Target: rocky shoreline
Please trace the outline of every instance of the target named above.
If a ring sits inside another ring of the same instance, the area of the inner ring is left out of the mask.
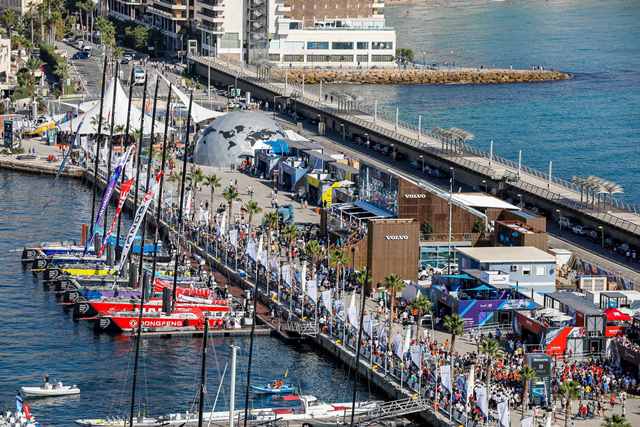
[[[437,70],[425,69],[289,69],[276,69],[271,72],[272,78],[284,81],[286,76],[287,82],[302,84],[304,74],[305,84],[333,83],[366,84],[460,84],[496,84],[519,83],[566,80],[572,78],[570,74],[558,71],[534,69],[528,70],[502,69],[458,68],[456,69]]]

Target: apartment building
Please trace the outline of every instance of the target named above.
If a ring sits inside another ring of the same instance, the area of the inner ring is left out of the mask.
[[[256,64],[268,61],[276,66],[299,67],[395,67],[396,33],[384,23],[384,0],[109,0],[110,12],[116,18],[136,21],[157,28],[163,34],[167,51],[178,54],[187,43],[187,38],[197,40],[200,54]]]

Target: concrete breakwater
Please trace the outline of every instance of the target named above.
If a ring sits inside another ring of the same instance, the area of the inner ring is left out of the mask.
[[[335,83],[383,84],[495,84],[518,83],[565,80],[572,78],[570,74],[558,71],[534,69],[529,70],[503,69],[460,68],[438,70],[426,69],[334,69],[330,70],[322,69],[284,69],[272,70],[271,76],[282,81],[286,79],[291,83],[301,84],[304,76],[304,84]]]

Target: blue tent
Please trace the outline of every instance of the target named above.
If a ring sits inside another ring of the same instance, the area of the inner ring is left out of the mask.
[[[277,140],[268,141],[267,144],[271,145],[272,152],[277,155],[289,154],[289,147],[287,142],[283,139],[275,139]]]

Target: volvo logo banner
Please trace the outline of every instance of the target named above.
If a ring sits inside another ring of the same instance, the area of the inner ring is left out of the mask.
[[[418,193],[414,194],[405,194],[404,197],[408,199],[424,199],[428,196],[426,194],[422,193]]]
[[[408,240],[410,236],[406,235],[385,235],[385,240]]]

